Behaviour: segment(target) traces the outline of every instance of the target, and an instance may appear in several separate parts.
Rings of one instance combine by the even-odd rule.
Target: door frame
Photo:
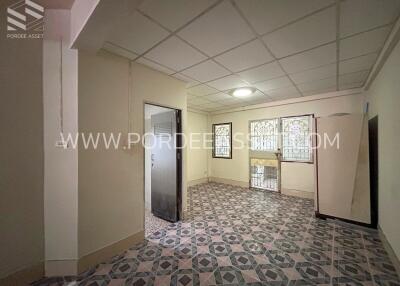
[[[280,134],[281,130],[280,117],[274,117],[270,118],[254,119],[248,121],[248,138],[249,138],[247,143],[248,147],[248,174],[249,178],[248,185],[249,183],[249,188],[252,189],[263,191],[268,191],[272,192],[281,193],[281,162],[283,161],[278,160],[277,173],[278,178],[277,181],[277,190],[266,189],[262,188],[252,187],[251,180],[251,160],[254,159],[263,159],[263,157],[262,156],[258,156],[255,154],[262,154],[263,152],[268,153],[274,153],[274,151],[255,151],[251,150],[251,125],[253,122],[269,120],[278,120],[278,134]],[[278,150],[281,143],[280,140],[281,140],[280,136],[278,136],[277,140],[277,144]],[[277,149],[276,152],[278,151]]]
[[[182,219],[183,215],[182,203],[183,191],[183,148],[182,133],[183,129],[182,116],[182,110],[172,106],[164,105],[157,103],[149,101],[143,101],[142,112],[142,128],[141,133],[142,137],[145,133],[145,106],[150,105],[164,108],[176,111],[176,120],[177,118],[176,127],[176,133],[178,136],[176,142],[177,146],[176,150],[177,166],[177,197],[177,201],[178,221]],[[142,191],[143,199],[143,225],[145,231],[145,186],[146,182],[145,178],[146,170],[145,166],[146,162],[145,149],[142,145],[143,155],[142,165],[143,169],[143,187]]]

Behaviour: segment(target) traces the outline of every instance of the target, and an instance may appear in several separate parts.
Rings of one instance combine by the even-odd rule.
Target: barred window
[[[231,131],[232,127],[232,123],[222,123],[220,124],[213,124],[213,157],[216,158],[226,158],[231,159],[232,157],[232,151],[231,147],[232,143]]]
[[[311,144],[311,116],[307,116],[289,117],[281,119],[282,129],[282,159],[286,161],[312,161]]]
[[[276,151],[278,148],[278,119],[270,119],[266,120],[262,120],[252,121],[250,124],[250,146],[251,150],[256,151]]]

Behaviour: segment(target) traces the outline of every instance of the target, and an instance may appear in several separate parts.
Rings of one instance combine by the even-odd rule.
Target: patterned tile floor
[[[175,286],[202,285],[392,285],[400,285],[395,269],[383,247],[376,231],[316,219],[313,215],[313,201],[274,193],[257,191],[222,184],[210,183],[190,187],[187,217],[181,222],[172,224],[148,237],[144,243],[135,246],[118,256],[77,277],[65,277],[45,279],[33,285],[171,285]]]
[[[150,210],[145,209],[145,235],[146,239],[148,237],[155,232],[163,229],[167,227],[170,223],[170,222],[164,220],[153,215]]]

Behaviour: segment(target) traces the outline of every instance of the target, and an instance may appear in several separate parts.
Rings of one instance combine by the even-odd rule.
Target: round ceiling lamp
[[[246,97],[250,95],[254,92],[254,89],[247,87],[241,87],[243,88],[238,88],[233,91],[232,94],[233,96],[238,97]]]

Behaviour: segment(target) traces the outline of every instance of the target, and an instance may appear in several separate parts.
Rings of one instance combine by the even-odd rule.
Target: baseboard
[[[282,188],[281,193],[285,195],[293,196],[310,199],[314,199],[314,192],[310,192],[306,191],[291,189],[283,189]]]
[[[187,182],[187,187],[190,187],[198,184],[207,183],[209,180],[207,176],[206,178],[204,178],[193,180]]]
[[[81,273],[93,267],[102,262],[106,261],[114,256],[119,254],[136,244],[142,242],[144,239],[144,230],[137,233],[117,242],[105,247],[101,249],[86,255],[80,258],[78,262],[78,273]]]
[[[394,251],[386,237],[380,226],[378,224],[378,232],[381,239],[382,243],[390,258],[396,270],[398,277],[400,277],[400,261],[398,257],[396,255]]]
[[[64,276],[74,276],[78,274],[78,260],[47,260],[45,263],[45,277]]]
[[[44,277],[44,271],[45,267],[43,262],[41,262],[37,264],[18,271],[4,278],[0,279],[0,285],[3,286],[17,286],[28,285],[33,282],[39,280]]]
[[[226,184],[247,188],[249,187],[249,183],[247,182],[233,180],[229,179],[214,177],[209,177],[209,181],[212,182],[214,182]]]

